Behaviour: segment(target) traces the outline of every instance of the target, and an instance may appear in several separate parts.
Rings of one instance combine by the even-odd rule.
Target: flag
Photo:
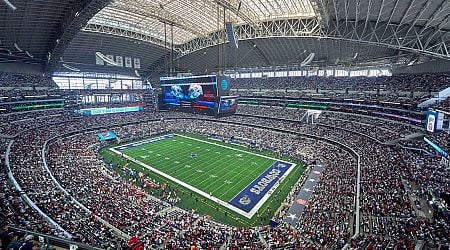
[[[112,139],[116,139],[117,137],[113,132],[108,131],[104,132],[97,134],[98,138],[99,137],[101,141],[112,140]]]

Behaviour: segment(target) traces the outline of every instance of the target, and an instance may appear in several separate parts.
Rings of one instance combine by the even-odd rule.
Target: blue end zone
[[[175,136],[177,136],[173,134],[170,134],[166,135],[141,141],[121,146],[114,147],[115,150],[119,151],[123,151],[123,150],[139,146],[156,142],[174,137]]]
[[[282,175],[283,176],[294,164],[285,162],[277,161],[271,166],[267,169],[257,178],[237,195],[228,203],[246,212],[250,212],[253,208],[275,184],[279,179]]]

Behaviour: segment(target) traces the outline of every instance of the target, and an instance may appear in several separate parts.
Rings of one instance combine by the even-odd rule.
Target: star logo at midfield
[[[297,214],[293,214],[289,213],[289,216],[286,217],[292,219],[293,222],[296,218],[297,219],[299,218],[295,215]]]

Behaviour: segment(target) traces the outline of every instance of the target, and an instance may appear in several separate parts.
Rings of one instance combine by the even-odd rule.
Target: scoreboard
[[[433,110],[428,110],[426,114],[426,131],[434,133],[435,132],[442,131],[443,129],[444,113],[435,111]]]
[[[177,110],[187,112],[201,113],[216,116],[226,114],[234,114],[237,106],[237,96],[229,96],[231,79],[229,77],[218,75],[202,75],[198,76],[164,77],[160,77],[160,84],[162,93],[159,97],[159,108],[163,110]]]
[[[236,112],[238,103],[238,96],[221,96],[219,101],[218,110],[218,115],[227,114],[233,114]]]

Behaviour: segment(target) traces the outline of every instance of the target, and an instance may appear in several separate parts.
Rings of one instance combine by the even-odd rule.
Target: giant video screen
[[[162,98],[162,106],[166,109],[179,109],[187,111],[202,111],[208,113],[214,112],[215,106],[214,100],[217,95],[217,84],[215,76],[204,76],[200,77],[170,78],[161,78]]]
[[[218,112],[219,115],[228,114],[233,114],[236,112],[238,104],[238,96],[221,96],[220,99],[219,103]]]

